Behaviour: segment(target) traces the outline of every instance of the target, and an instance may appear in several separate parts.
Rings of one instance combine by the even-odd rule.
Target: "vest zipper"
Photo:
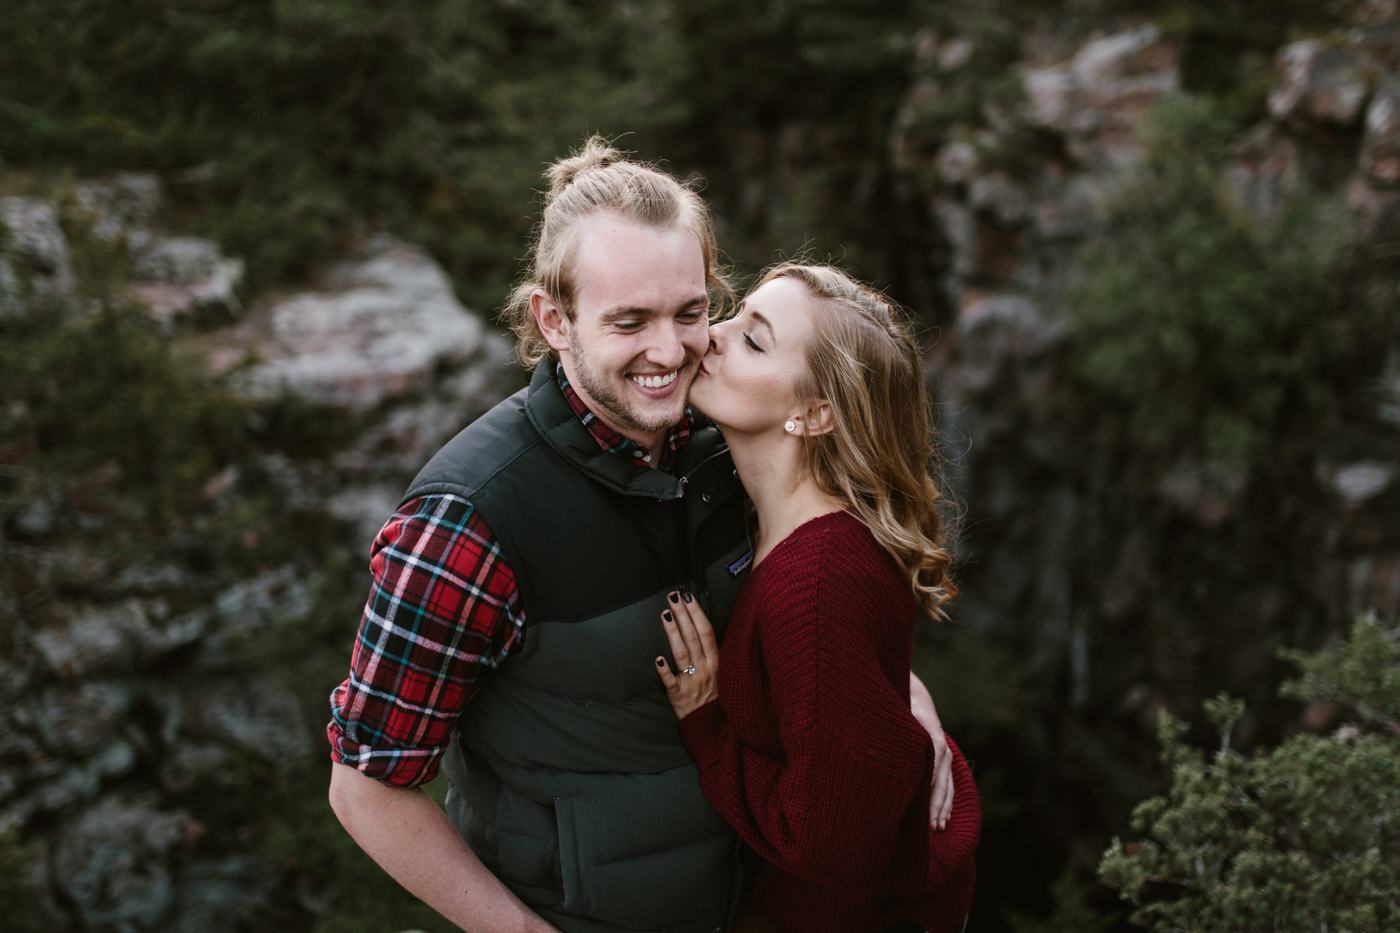
[[[690,478],[700,469],[712,460],[729,453],[727,445],[719,450],[711,454],[678,479],[679,487],[677,498],[683,498]]]
[[[688,478],[693,475],[701,468],[714,459],[728,454],[729,450],[727,445],[708,456],[679,479],[683,487],[688,482]]]

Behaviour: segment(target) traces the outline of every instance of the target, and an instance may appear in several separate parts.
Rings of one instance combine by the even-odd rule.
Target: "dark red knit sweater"
[[[929,736],[910,713],[909,677],[915,604],[908,584],[859,519],[841,511],[809,521],[780,543],[750,576],[734,608],[721,651],[718,698],[681,721],[681,735],[701,768],[703,789],[711,803],[765,861],[752,893],[758,907],[785,930],[800,933],[877,931],[902,919],[916,920],[934,933],[951,933],[962,923],[971,901],[981,817],[977,793],[965,761],[952,742],[955,803],[946,831],[931,831],[929,821],[933,752]]]

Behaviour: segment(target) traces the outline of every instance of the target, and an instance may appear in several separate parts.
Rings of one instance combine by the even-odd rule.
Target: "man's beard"
[[[586,401],[591,402],[605,418],[617,427],[640,434],[652,434],[672,427],[678,423],[683,412],[683,405],[677,408],[675,416],[657,421],[644,420],[630,405],[625,386],[614,385],[608,378],[608,374],[594,367],[579,342],[570,335],[570,350],[578,386],[586,397]],[[677,378],[681,378],[687,364],[683,363]],[[683,400],[686,393],[682,390],[677,396]],[[624,381],[627,376],[619,374],[616,378]]]

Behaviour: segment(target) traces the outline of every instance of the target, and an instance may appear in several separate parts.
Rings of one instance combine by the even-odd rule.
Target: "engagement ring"
[[[695,674],[695,668],[693,664],[686,669],[683,673],[692,675]]]

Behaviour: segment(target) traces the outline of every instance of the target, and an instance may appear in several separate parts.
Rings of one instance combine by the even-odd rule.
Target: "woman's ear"
[[[547,344],[556,352],[567,351],[570,347],[568,329],[571,323],[547,292],[541,289],[535,289],[530,296],[530,309]]]
[[[835,429],[834,420],[829,402],[824,399],[811,402],[802,416],[794,420],[796,424],[796,429],[793,433],[799,436],[816,436],[830,433]]]

